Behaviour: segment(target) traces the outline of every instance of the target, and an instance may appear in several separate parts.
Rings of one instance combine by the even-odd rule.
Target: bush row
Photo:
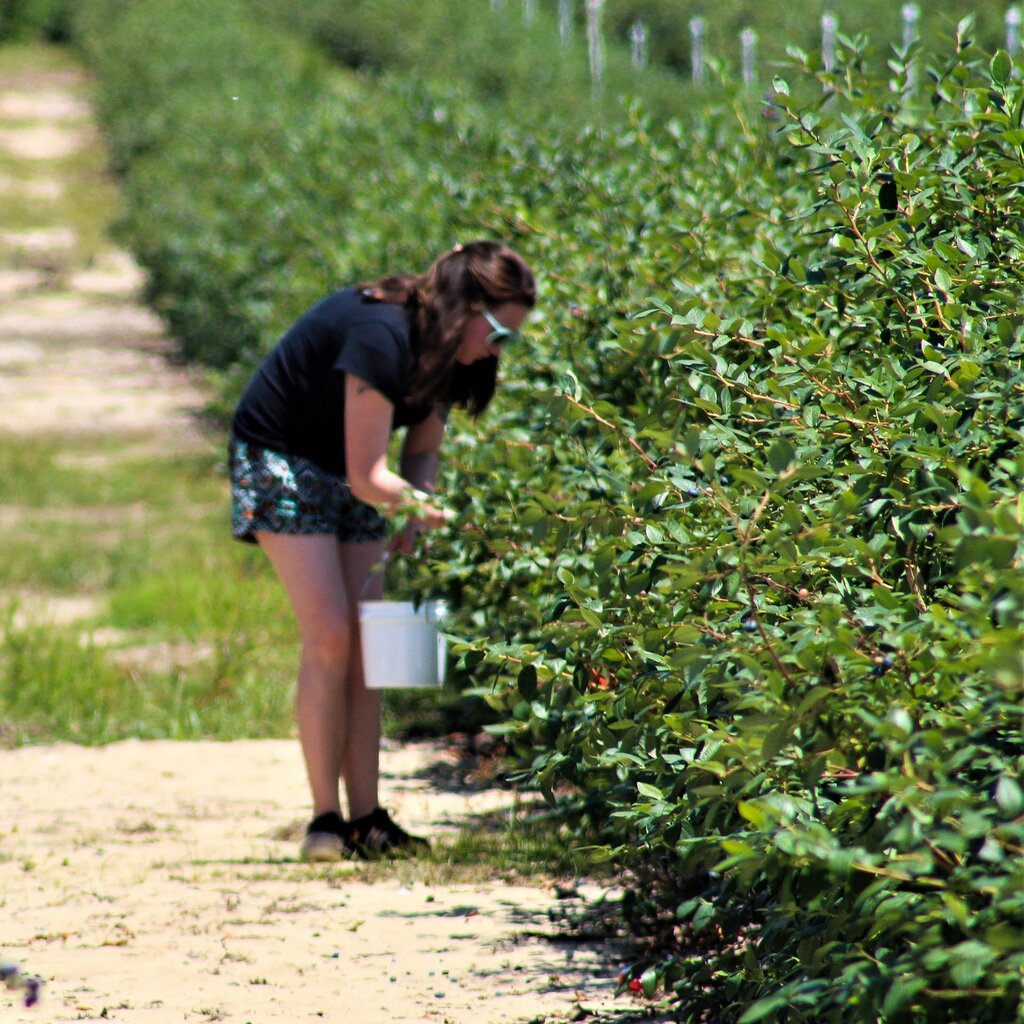
[[[1019,306],[1024,93],[1005,54],[984,58],[964,36],[954,60],[932,65],[927,93],[908,100],[907,79],[873,80],[850,50],[833,76],[806,62],[775,82],[778,105],[763,109],[735,97],[667,124],[638,115],[621,127],[543,132],[482,115],[478,99],[436,94],[397,75],[355,82],[235,3],[85,0],[78,37],[103,78],[105,115],[126,185],[125,231],[149,272],[150,294],[192,357],[235,372],[236,383],[294,315],[330,287],[387,269],[422,266],[451,240],[493,234],[509,238],[543,274],[543,304],[527,350],[510,354],[501,402],[482,424],[457,424],[444,481],[463,514],[459,528],[406,583],[452,602],[463,670],[494,709],[528,776],[552,803],[597,828],[634,883],[622,909],[650,946],[635,971],[645,992],[667,994],[682,1021],[999,1022],[1020,1019],[1024,952],[1024,744],[1021,729],[1022,324]]]
[[[1005,54],[984,75],[964,64],[938,69],[934,112],[904,110],[900,90],[857,81],[847,95],[782,113],[781,132],[729,140],[716,120],[678,140],[639,133],[615,140],[619,153],[551,151],[503,166],[501,178],[526,207],[535,237],[574,240],[556,247],[563,323],[547,366],[529,368],[550,389],[548,402],[516,404],[498,426],[501,439],[467,459],[468,496],[485,527],[452,554],[450,598],[488,596],[466,662],[492,668],[512,734],[554,804],[568,782],[575,804],[614,835],[613,853],[638,872],[628,912],[661,949],[637,967],[647,990],[663,985],[680,1000],[680,1019],[819,1021],[1001,1021],[1021,1016],[1022,917],[1021,688],[1021,319],[1018,300],[1021,223],[1013,212],[1021,178],[1021,88],[1011,87]],[[479,485],[468,470],[492,467]],[[507,499],[516,529],[499,515]]]
[[[459,33],[450,32],[450,8],[440,0],[410,5],[402,0],[356,0],[346,6],[343,18],[330,0],[314,0],[297,10],[288,0],[259,0],[260,11],[281,23],[302,30],[342,64],[375,73],[413,70],[435,83],[452,83],[493,99],[507,100],[534,119],[553,108],[594,116],[588,95],[587,3],[574,1],[571,40],[563,44],[559,0],[534,0],[532,20],[526,22],[526,5],[516,0],[495,4],[487,0],[468,6]],[[866,59],[880,67],[903,42],[902,4],[877,0],[839,6],[826,0],[802,0],[786,5],[752,5],[742,0],[726,0],[710,5],[701,0],[607,0],[601,22],[609,52],[608,91],[643,92],[649,108],[679,109],[681,80],[660,73],[637,76],[629,65],[633,26],[646,25],[649,57],[654,65],[691,79],[691,20],[700,16],[705,22],[704,51],[714,74],[740,77],[742,31],[750,28],[756,33],[759,70],[763,85],[769,84],[775,63],[785,59],[789,46],[809,51],[821,47],[821,16],[831,12],[841,33],[851,37],[869,33],[874,45]],[[919,5],[917,31],[921,46],[929,52],[948,52],[958,20],[971,14],[977,39],[992,50],[1005,43],[1007,3],[1002,0],[980,0],[976,3]]]
[[[52,40],[63,40],[67,38],[70,5],[67,0],[0,0],[0,42],[38,38],[42,37]]]
[[[450,4],[433,1],[412,5],[404,0],[351,0],[342,18],[332,0],[310,0],[297,12],[290,0],[259,0],[256,9],[268,23],[296,29],[338,64],[375,79],[415,78],[428,84],[435,95],[454,97],[458,102],[482,105],[490,116],[540,129],[553,118],[563,126],[617,117],[622,108],[613,99],[624,94],[641,97],[649,113],[672,114],[684,103],[685,85],[676,75],[661,68],[640,74],[632,67],[629,48],[610,36],[605,46],[601,96],[593,94],[586,36],[578,31],[563,42],[555,6],[535,4],[536,14],[529,28],[513,5],[496,7],[488,0],[473,0],[463,8],[459,31],[452,32]]]

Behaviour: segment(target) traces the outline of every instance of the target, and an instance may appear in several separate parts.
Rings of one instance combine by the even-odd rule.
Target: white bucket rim
[[[392,600],[360,600],[359,605],[360,617],[377,619],[393,617],[422,620],[435,621],[447,615],[447,604],[443,601],[425,601],[418,604],[412,601]]]

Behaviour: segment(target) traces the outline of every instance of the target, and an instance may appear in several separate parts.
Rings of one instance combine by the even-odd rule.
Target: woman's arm
[[[439,461],[439,452],[446,425],[446,415],[435,409],[423,421],[408,428],[406,438],[402,448],[400,464],[400,474],[417,488],[431,494],[435,492],[435,484]]]
[[[440,526],[452,518],[450,511],[429,502],[430,495],[411,481],[393,472],[386,466],[393,411],[393,407],[386,397],[365,381],[347,373],[345,387],[345,417],[346,475],[353,494],[360,500],[392,510],[407,508],[429,526]]]
[[[400,459],[401,476],[427,495],[435,493],[435,483],[439,460],[439,451],[445,428],[445,416],[434,411],[423,421],[408,428]],[[391,541],[390,550],[409,555],[415,554],[418,542],[426,527],[434,525],[421,518],[414,518]]]

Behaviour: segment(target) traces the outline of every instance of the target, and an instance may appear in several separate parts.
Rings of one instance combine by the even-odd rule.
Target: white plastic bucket
[[[359,602],[362,655],[366,687],[372,689],[439,687],[444,681],[446,665],[446,641],[437,628],[445,612],[444,602],[425,602],[417,609],[412,602],[379,600]]]

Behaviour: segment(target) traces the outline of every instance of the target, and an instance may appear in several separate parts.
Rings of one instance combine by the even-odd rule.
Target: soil
[[[295,853],[308,791],[294,740],[229,742],[128,741],[98,748],[61,745],[0,751],[4,802],[0,831],[0,900],[5,919],[0,952],[46,980],[40,1006],[26,1009],[0,990],[4,1019],[17,1022],[105,1020],[145,1024],[222,1020],[235,1024],[332,1020],[355,1024],[387,1021],[488,1024],[576,1019],[612,1006],[615,968],[600,945],[566,942],[548,916],[566,906],[566,887],[540,879],[512,885],[497,879],[457,885],[424,881],[431,873],[401,862],[383,867],[353,863],[316,867],[300,864]],[[410,831],[438,838],[471,825],[478,814],[510,803],[508,791],[440,786],[436,780],[454,777],[455,757],[433,742],[390,747],[382,752],[384,799]],[[568,887],[573,897],[595,896],[591,888]]]
[[[616,967],[601,947],[556,939],[548,916],[564,907],[565,886],[540,878],[509,885],[481,864],[472,884],[429,883],[430,870],[406,865],[308,867],[295,858],[308,794],[297,742],[279,741],[212,742],[130,741],[93,749],[64,744],[0,750],[0,913],[0,955],[46,980],[39,1006],[25,1008],[16,993],[0,989],[0,1011],[6,1021],[230,1022],[234,1024],[331,1020],[354,1024],[385,1021],[490,1024],[578,1019],[611,1007]],[[73,228],[50,224],[0,234],[0,432],[80,438],[92,431],[123,436],[126,445],[157,442],[164,452],[210,443],[195,424],[206,397],[200,382],[172,361],[160,323],[139,301],[141,274],[128,255],[109,245],[78,266],[66,267]],[[21,161],[17,178],[0,180],[3,191],[31,195],[34,203],[61,195],[60,162],[96,136],[87,102],[88,82],[78,70],[36,70],[0,75],[0,157]],[[448,786],[452,757],[437,743],[384,748],[383,800],[409,830],[434,837],[481,826],[476,815],[514,800],[507,790]],[[21,616],[57,625],[93,613],[89,600],[25,595]],[[16,523],[18,509],[7,509],[0,522]]]

